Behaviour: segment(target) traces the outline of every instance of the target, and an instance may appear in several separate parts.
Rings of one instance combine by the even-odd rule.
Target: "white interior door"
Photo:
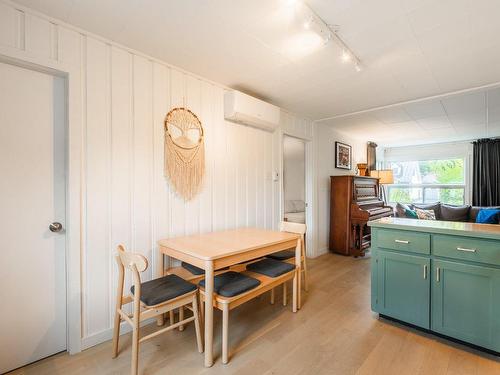
[[[0,269],[0,302],[2,306],[0,321],[0,373],[16,368],[66,349],[66,297],[65,238],[64,229],[54,233],[48,229],[51,222],[65,223],[65,79],[8,64],[0,63]]]

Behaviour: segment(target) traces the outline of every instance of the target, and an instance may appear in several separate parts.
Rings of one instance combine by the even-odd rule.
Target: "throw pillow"
[[[304,212],[305,210],[305,202],[302,200],[294,200],[292,201],[295,208],[296,212]]]
[[[396,216],[399,217],[406,217],[406,211],[410,209],[408,205],[401,203],[397,203],[395,208],[396,210]]]
[[[484,209],[491,209],[500,210],[500,206],[483,206],[485,207],[477,206],[472,206],[469,213],[469,221],[472,222],[476,222],[477,216],[480,211]]]
[[[296,212],[296,209],[293,201],[291,200],[285,200],[285,213],[292,213]]]
[[[425,220],[436,220],[436,216],[434,210],[426,210],[417,208],[415,209],[418,219]]]
[[[455,206],[443,204],[441,206],[441,220],[450,221],[457,221],[464,222],[468,221],[469,217],[470,206]]]
[[[489,224],[499,224],[500,216],[500,210],[494,209],[483,209],[481,210],[480,210],[476,218],[476,223]]]
[[[416,211],[409,209],[408,208],[405,212],[405,217],[407,218],[414,219],[418,219],[418,215],[417,215]]]
[[[440,220],[441,218],[441,204],[442,203],[438,202],[437,203],[427,204],[412,204],[410,208],[414,210],[417,208],[425,210],[433,210],[435,215],[435,219]]]

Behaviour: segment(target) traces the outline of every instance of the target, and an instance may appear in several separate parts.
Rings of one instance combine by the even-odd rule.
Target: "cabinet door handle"
[[[436,280],[439,284],[440,280],[440,269],[438,266],[436,269]]]
[[[423,277],[425,281],[427,278],[427,265],[424,265],[424,272]]]
[[[395,242],[397,243],[404,244],[408,244],[411,242],[407,240],[402,240],[396,239]]]
[[[476,251],[476,249],[472,249],[468,248],[457,247],[456,250],[466,252],[475,253]]]

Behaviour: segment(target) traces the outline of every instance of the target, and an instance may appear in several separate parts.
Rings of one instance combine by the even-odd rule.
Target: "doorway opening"
[[[286,221],[305,224],[306,220],[307,201],[306,196],[306,146],[305,141],[288,135],[283,135],[283,193],[284,201],[283,220]]]

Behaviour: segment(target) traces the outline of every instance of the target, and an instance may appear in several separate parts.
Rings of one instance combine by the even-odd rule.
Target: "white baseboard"
[[[316,253],[316,257],[318,257],[325,254],[329,252],[329,248],[327,247],[323,247],[325,248],[318,249]]]

